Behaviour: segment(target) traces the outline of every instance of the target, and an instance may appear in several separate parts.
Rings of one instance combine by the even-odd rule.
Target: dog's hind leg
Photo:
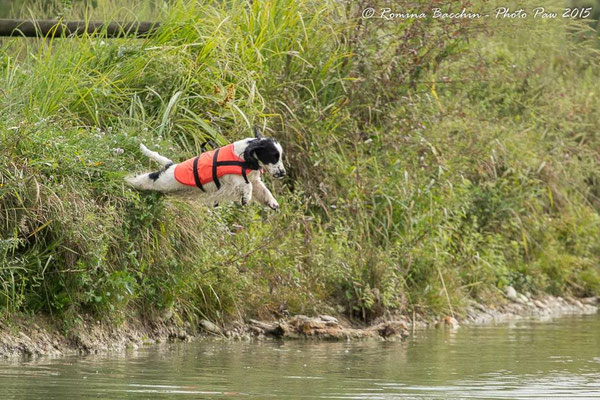
[[[139,190],[151,190],[163,192],[171,192],[181,190],[186,187],[175,180],[174,175],[174,163],[166,166],[162,169],[156,172],[144,173],[137,175],[131,175],[125,178],[126,182],[133,187]]]
[[[153,189],[152,185],[153,181],[149,177],[149,173],[143,173],[138,175],[130,175],[125,177],[125,181],[131,186],[136,189],[141,190],[151,190]]]
[[[142,144],[140,144],[140,149],[144,155],[164,166],[172,165],[174,162],[156,152],[150,150],[145,146]]]
[[[179,191],[187,188],[185,185],[181,184],[176,180],[174,175],[175,165],[171,160],[147,148],[142,144],[140,144],[141,151],[148,157],[162,165],[160,170],[153,172],[127,176],[125,180],[129,185],[139,190],[151,190],[163,192],[170,192]]]

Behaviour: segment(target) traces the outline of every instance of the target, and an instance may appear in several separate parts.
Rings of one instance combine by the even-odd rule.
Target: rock
[[[318,318],[322,321],[326,323],[329,323],[338,324],[338,319],[334,317],[327,315],[319,315]]]
[[[23,332],[19,332],[18,334],[21,339],[26,342],[30,343],[31,341],[30,337],[28,336]]]
[[[478,311],[474,308],[472,307],[468,307],[466,310],[466,317],[471,320],[475,320],[479,315]]]
[[[510,300],[514,302],[517,302],[518,300],[518,294],[515,289],[511,286],[507,286],[506,288],[505,286],[504,292],[505,296]]]
[[[281,320],[273,326],[265,326],[265,323],[254,324],[253,326],[263,332],[267,335],[291,339],[310,338],[337,340],[345,340],[353,338],[358,338],[379,336],[375,329],[359,329],[347,328],[340,325],[334,317],[324,318],[320,316],[316,318],[311,318],[304,315],[298,315],[286,320]]]
[[[454,317],[450,316],[445,316],[447,317],[444,317],[442,321],[443,321],[444,325],[449,327],[452,329],[456,329],[460,327],[459,323],[458,322]]]
[[[290,333],[291,329],[288,324],[284,321],[283,320],[276,324],[276,325],[273,330],[266,332],[269,334],[275,337],[282,337]]]
[[[297,332],[308,336],[312,336],[316,334],[318,330],[324,329],[326,325],[319,319],[312,319],[307,317],[303,315],[299,315],[294,317],[288,321],[289,325],[293,327]]]
[[[546,309],[547,307],[542,301],[538,300],[533,300],[533,304],[537,307],[541,309]]]
[[[408,325],[403,321],[390,321],[379,324],[373,328],[378,334],[380,337],[387,338],[395,336],[399,336],[404,338],[409,336]]]
[[[600,296],[592,296],[594,297],[590,297],[582,298],[581,301],[583,304],[592,305],[600,304]]]
[[[263,331],[269,331],[273,329],[277,326],[277,323],[270,323],[259,321],[258,320],[250,319],[249,322],[252,326],[257,328]]]
[[[517,294],[517,302],[518,302],[525,305],[529,303],[530,303],[530,299],[526,296],[522,294]]]
[[[240,334],[235,330],[228,330],[226,331],[225,332],[225,336],[230,339],[237,340],[241,339],[240,338]]]
[[[187,333],[184,329],[180,329],[177,333],[177,337],[178,339],[183,341],[187,339],[188,335]]]
[[[267,335],[277,337],[283,336],[287,328],[287,324],[284,322],[275,322],[271,323],[250,319],[249,322],[249,327],[252,332],[257,336],[263,335]]]
[[[221,334],[222,332],[220,328],[216,325],[208,320],[202,319],[200,323],[201,328],[210,333],[217,334]]]

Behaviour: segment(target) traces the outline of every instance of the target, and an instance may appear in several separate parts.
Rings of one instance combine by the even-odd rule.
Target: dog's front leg
[[[279,204],[270,191],[260,179],[253,180],[251,186],[253,186],[254,195],[257,201],[259,201],[274,210],[279,210]]]
[[[240,185],[240,189],[241,194],[240,199],[241,205],[246,206],[252,199],[253,192],[253,188],[252,184],[246,183],[245,182]]]

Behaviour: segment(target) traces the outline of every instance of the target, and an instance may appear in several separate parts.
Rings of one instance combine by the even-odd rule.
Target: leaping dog
[[[177,193],[190,195],[198,194],[203,203],[213,205],[239,200],[242,205],[247,205],[253,198],[275,210],[279,210],[279,204],[261,179],[261,175],[265,170],[277,179],[283,178],[286,173],[282,160],[284,150],[275,139],[263,137],[259,130],[254,128],[255,138],[247,138],[208,152],[178,164],[140,144],[140,148],[143,154],[162,165],[161,170],[127,177],[126,181],[133,187],[139,190],[149,190],[167,193]]]

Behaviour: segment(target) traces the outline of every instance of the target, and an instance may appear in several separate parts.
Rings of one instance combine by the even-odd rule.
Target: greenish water
[[[38,398],[43,399],[95,398],[112,399],[199,398],[313,398],[336,399],[475,398],[515,399],[520,398],[600,398],[600,315],[563,318],[545,322],[525,321],[501,325],[463,327],[456,331],[428,330],[403,343],[381,342],[287,342],[237,343],[210,341],[146,348],[121,355],[93,356],[21,362],[0,363],[0,398],[5,399]]]

